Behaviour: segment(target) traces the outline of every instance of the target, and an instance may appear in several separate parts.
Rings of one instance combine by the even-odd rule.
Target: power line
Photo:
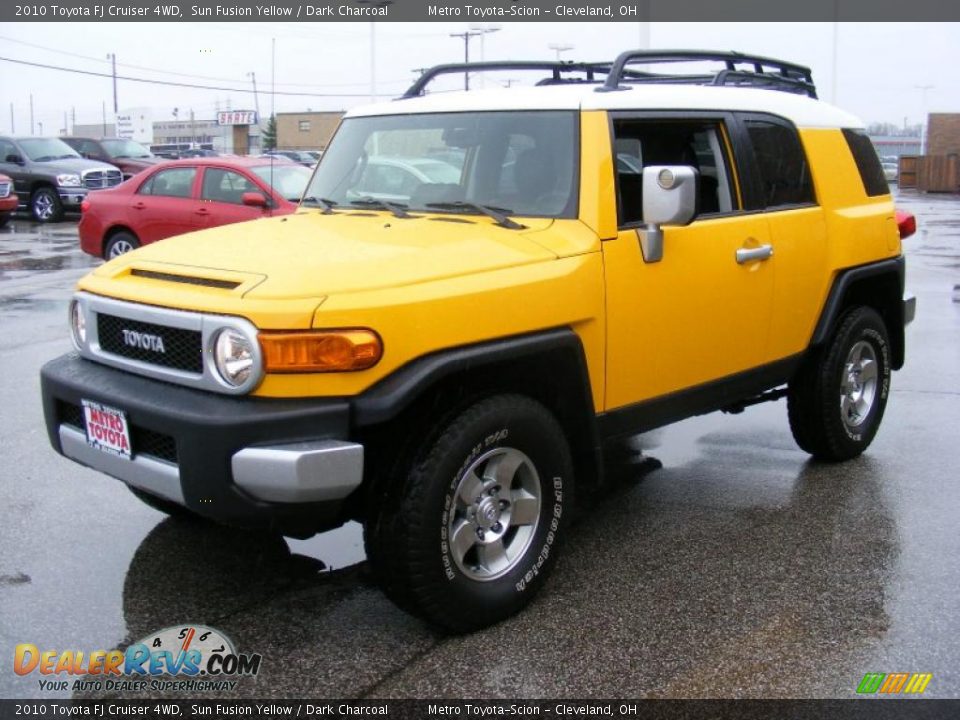
[[[237,93],[253,94],[252,89],[237,88],[216,86],[141,78],[129,76],[115,75],[116,79],[140,83]],[[0,61],[8,62],[16,64],[96,77],[113,78],[113,74],[71,68],[21,60],[0,56]],[[371,93],[317,93],[278,91],[274,94],[292,97],[369,97]],[[381,93],[380,96],[387,97],[392,97],[394,93]]]
[[[182,73],[170,70],[119,62],[116,66],[127,68],[163,74],[163,75],[221,82],[233,82],[234,78],[201,75],[188,73]],[[82,54],[48,47],[15,39],[5,36],[0,36],[1,40],[44,51],[82,59],[102,64],[109,64],[109,60]],[[324,84],[302,83],[276,83],[277,86],[288,87],[316,88],[335,87],[356,87],[365,84],[361,82],[351,83],[330,83]],[[382,82],[386,84],[408,84],[408,80],[391,80]]]

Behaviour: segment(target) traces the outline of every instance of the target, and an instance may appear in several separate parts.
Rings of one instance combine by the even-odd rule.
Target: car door
[[[269,208],[243,205],[242,200],[243,193],[258,192],[268,199],[270,195],[251,179],[239,171],[222,167],[208,166],[203,169],[199,207],[197,211],[201,216],[205,227],[212,227],[255,219],[269,215]]]
[[[765,215],[745,209],[738,168],[745,157],[734,116],[724,113],[682,116],[613,113],[613,157],[617,157],[618,237],[603,243],[607,298],[607,410],[613,410],[726,379],[769,362],[768,341],[774,278],[770,258],[762,256],[769,247],[769,233]],[[687,227],[665,227],[663,257],[657,262],[645,262],[637,235],[643,226],[641,168],[658,165],[693,165],[699,172],[699,213]]]
[[[130,222],[142,244],[148,243],[204,227],[204,219],[198,212],[197,190],[198,170],[196,166],[178,166],[165,168],[156,171],[140,185],[130,202]]]

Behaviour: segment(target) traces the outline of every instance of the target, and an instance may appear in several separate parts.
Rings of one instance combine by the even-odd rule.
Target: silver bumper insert
[[[82,464],[119,479],[129,485],[182,505],[185,504],[181,486],[178,467],[170,463],[145,456],[137,456],[130,460],[91,447],[87,444],[85,434],[81,431],[66,425],[60,425],[59,430],[60,444],[64,455]]]
[[[363,473],[363,445],[335,440],[323,440],[262,447],[245,448],[232,456],[232,471],[235,483],[253,496],[261,500],[284,503],[297,503],[343,499],[361,484]]]
[[[904,325],[910,324],[915,319],[916,309],[916,297],[912,294],[908,294],[904,296],[903,305]]]

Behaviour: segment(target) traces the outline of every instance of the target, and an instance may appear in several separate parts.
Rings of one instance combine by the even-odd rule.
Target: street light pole
[[[460,33],[450,33],[451,37],[463,38],[464,42],[464,62],[469,64],[469,42],[472,37],[480,36],[482,41],[483,35],[499,31],[501,28],[498,26],[481,27],[477,26]],[[470,89],[469,72],[465,70],[464,77],[464,89],[468,91]],[[483,49],[481,44],[481,57],[483,57]]]
[[[933,85],[915,85],[914,88],[921,90],[922,94],[921,111],[922,111],[921,124],[921,156],[926,155],[927,149],[928,116],[927,111],[927,95],[928,91],[936,87]]]
[[[549,43],[548,48],[556,52],[556,58],[559,62],[562,53],[574,49],[574,45],[570,44],[558,43]]]

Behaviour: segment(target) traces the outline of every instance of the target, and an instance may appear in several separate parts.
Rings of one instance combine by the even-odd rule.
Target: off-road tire
[[[500,621],[523,609],[542,585],[555,561],[557,547],[564,533],[573,508],[573,468],[566,437],[554,416],[540,403],[520,395],[498,395],[477,402],[450,421],[398,479],[368,522],[365,537],[377,580],[391,601],[448,632],[465,633]],[[473,469],[492,477],[491,486],[476,495],[484,501],[474,506],[489,512],[494,499],[498,505],[491,515],[476,512],[477,523],[489,523],[493,514],[498,522],[484,531],[492,538],[500,534],[503,546],[515,549],[515,557],[504,556],[507,565],[493,572],[470,560],[484,543],[478,542],[459,560],[454,554],[451,525],[462,526],[471,509],[460,508]],[[529,523],[530,505],[527,488],[539,487],[539,502],[535,521]],[[509,470],[515,460],[521,463],[511,474]],[[496,475],[497,461],[504,474]]]
[[[64,214],[62,202],[58,194],[54,188],[47,186],[42,186],[33,192],[30,201],[30,209],[31,215],[35,221],[42,223],[55,222],[62,220]]]
[[[839,462],[859,456],[871,443],[881,423],[888,397],[890,385],[891,361],[889,338],[883,319],[871,308],[862,306],[850,309],[841,318],[829,344],[806,359],[803,365],[789,385],[788,398],[788,413],[791,430],[798,445],[818,461]],[[841,402],[845,395],[844,382],[848,375],[848,362],[857,347],[875,363],[875,381],[873,397],[868,409],[854,426],[844,419]]]

